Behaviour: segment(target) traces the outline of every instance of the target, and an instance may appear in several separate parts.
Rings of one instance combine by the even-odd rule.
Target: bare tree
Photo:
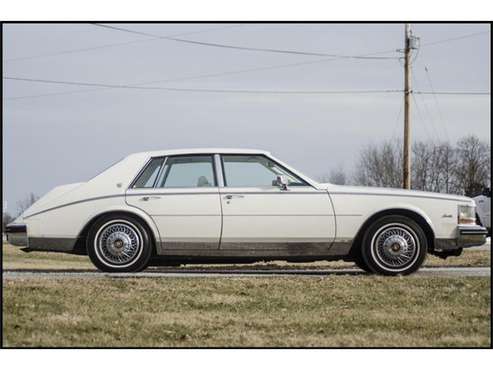
[[[412,178],[411,185],[413,189],[427,191],[431,189],[436,181],[437,174],[432,168],[432,164],[435,159],[436,154],[434,145],[430,143],[420,142],[415,142],[412,147],[413,160],[412,165]],[[431,176],[433,172],[433,176]]]
[[[384,142],[380,146],[374,145],[368,146],[361,151],[359,160],[356,165],[356,170],[354,176],[354,182],[359,185],[369,186],[390,187],[400,187],[402,182],[402,152],[400,143]]]
[[[455,148],[448,142],[437,143],[431,142],[417,142],[413,143],[412,176],[411,188],[419,190],[449,193],[462,194],[473,196],[479,193],[484,185],[491,185],[491,149],[490,145],[481,141],[475,136],[468,136],[459,140]],[[354,177],[356,184],[370,186],[401,187],[402,180],[401,145],[385,142],[379,145],[368,146],[361,151]]]
[[[450,192],[452,183],[454,163],[455,159],[454,151],[450,144],[446,142],[441,143],[425,142],[414,142],[413,147],[412,188],[419,190],[437,192]]]
[[[18,215],[20,215],[26,210],[40,198],[38,196],[31,192],[29,195],[22,200],[18,201],[17,204]]]
[[[346,174],[342,166],[340,166],[335,169],[332,169],[329,174],[329,182],[333,184],[342,185],[346,185],[347,183],[347,179]]]
[[[436,159],[433,163],[434,167],[438,173],[437,179],[437,183],[432,191],[449,193],[456,192],[453,186],[453,173],[456,159],[455,152],[453,148],[450,143],[446,142],[439,145],[436,149],[437,152]]]
[[[471,135],[458,141],[456,151],[456,162],[454,172],[456,190],[468,196],[474,196],[481,192],[482,187],[491,182],[491,149],[490,145],[480,141],[478,137]]]

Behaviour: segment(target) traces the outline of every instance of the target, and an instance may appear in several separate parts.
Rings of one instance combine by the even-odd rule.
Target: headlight
[[[459,205],[458,208],[458,224],[475,224],[476,222],[475,206],[465,205]]]

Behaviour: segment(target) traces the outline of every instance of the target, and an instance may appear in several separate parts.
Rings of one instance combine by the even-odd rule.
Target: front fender
[[[366,219],[370,219],[380,213],[395,210],[403,210],[412,212],[422,217],[426,222],[434,234],[436,235],[435,231],[435,227],[433,222],[429,216],[420,208],[416,206],[404,203],[398,203],[392,206],[384,207],[376,207],[371,210],[368,215]]]

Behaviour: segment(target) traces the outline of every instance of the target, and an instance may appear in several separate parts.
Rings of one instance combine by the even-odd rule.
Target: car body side
[[[89,226],[101,216],[111,213],[123,213],[132,215],[143,221],[148,228],[154,242],[156,255],[178,254],[204,256],[245,256],[245,249],[228,247],[228,243],[218,243],[216,248],[201,248],[200,243],[193,248],[171,248],[154,218],[134,202],[128,202],[129,187],[151,158],[158,156],[168,156],[191,153],[204,153],[204,151],[185,151],[148,152],[130,155],[107,170],[85,183],[67,185],[56,188],[42,198],[23,214],[21,219],[15,222],[26,224],[28,249],[80,253],[85,253],[84,238]],[[460,245],[458,237],[458,205],[474,206],[474,201],[467,197],[394,189],[342,186],[330,184],[319,184],[273,157],[269,152],[237,150],[211,150],[205,152],[212,155],[233,153],[246,154],[261,154],[280,164],[307,182],[317,194],[326,194],[326,201],[323,210],[327,215],[327,227],[333,230],[329,236],[320,239],[321,243],[310,243],[315,247],[310,253],[314,259],[326,259],[347,258],[364,229],[372,219],[388,213],[406,215],[414,219],[423,226],[430,240],[429,248],[438,250],[457,249],[465,245]],[[260,248],[248,254],[253,258],[285,257],[292,256],[291,249],[273,250]],[[217,193],[218,198],[228,193],[228,189],[223,187],[219,186],[208,189],[211,194]],[[304,243],[293,243],[297,256],[302,257],[304,253]],[[278,196],[288,196],[300,190],[290,189]],[[151,191],[142,190],[138,195],[155,194]],[[296,228],[296,217],[290,220]],[[190,203],[195,200],[185,197]],[[264,207],[270,207],[267,201]],[[189,196],[193,197],[193,190]],[[223,212],[219,216],[224,218]]]

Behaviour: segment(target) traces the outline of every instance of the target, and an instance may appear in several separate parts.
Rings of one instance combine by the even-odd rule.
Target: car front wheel
[[[109,215],[101,218],[90,228],[86,243],[88,255],[95,266],[100,270],[106,272],[137,272],[146,268],[152,255],[152,248],[151,243],[147,229],[139,220],[127,215]]]
[[[423,263],[425,259],[428,247],[427,238],[422,228],[413,220],[406,216],[385,216],[375,222],[367,229],[363,238],[362,249],[362,257],[367,266],[374,272],[384,275],[406,275],[415,272]]]

